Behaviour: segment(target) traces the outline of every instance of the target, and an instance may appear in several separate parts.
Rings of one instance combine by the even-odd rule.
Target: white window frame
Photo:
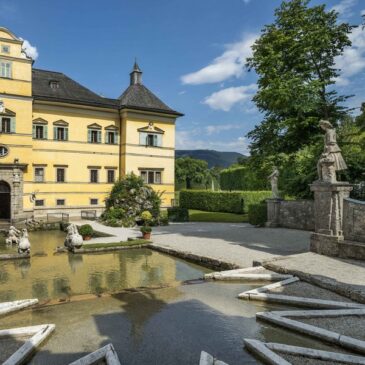
[[[11,61],[3,60],[0,59],[0,77],[3,78],[7,78],[11,79],[12,77],[12,63]]]
[[[34,182],[37,183],[43,183],[45,180],[45,169],[46,168],[37,166],[35,167],[34,168]],[[38,170],[42,170],[43,172],[43,174],[41,175],[37,175],[36,172]],[[42,178],[38,180],[37,177],[38,177],[41,176]]]
[[[155,185],[161,185],[162,183],[162,170],[152,169],[141,169],[140,171],[140,175],[146,184]],[[151,172],[153,175],[153,182],[150,181]],[[157,181],[156,175],[157,177],[159,174],[159,181]],[[146,178],[143,177],[144,174]]]

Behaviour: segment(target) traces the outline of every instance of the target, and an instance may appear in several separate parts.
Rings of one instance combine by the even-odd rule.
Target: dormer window
[[[58,89],[59,87],[59,81],[55,80],[51,80],[49,83],[50,87],[53,89]]]

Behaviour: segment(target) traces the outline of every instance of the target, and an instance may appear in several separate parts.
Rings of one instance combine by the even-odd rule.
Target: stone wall
[[[343,211],[343,233],[345,240],[354,241],[365,243],[365,201],[360,201],[348,198],[344,200]]]
[[[276,199],[267,199],[268,209],[268,221],[267,226],[272,227],[280,227],[303,230],[313,231],[315,226],[314,219],[314,201],[310,200],[298,200],[288,201]]]

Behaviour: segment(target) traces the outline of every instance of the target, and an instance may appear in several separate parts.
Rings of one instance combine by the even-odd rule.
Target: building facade
[[[22,41],[7,29],[0,27],[0,219],[19,220],[30,217],[40,217],[50,213],[66,213],[76,216],[83,210],[103,210],[105,200],[115,181],[132,172],[140,176],[157,191],[162,193],[163,206],[169,206],[174,195],[175,120],[183,114],[172,110],[143,85],[141,71],[136,62],[130,75],[130,85],[118,99],[104,98],[84,87],[62,73],[43,70],[33,68],[33,60],[22,51]]]

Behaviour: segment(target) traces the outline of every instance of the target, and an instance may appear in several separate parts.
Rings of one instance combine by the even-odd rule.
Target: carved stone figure
[[[272,198],[277,199],[281,198],[280,197],[279,194],[278,185],[279,171],[276,166],[275,168],[274,166],[274,170],[270,176],[268,176],[269,181],[270,179],[272,194]]]
[[[8,245],[17,244],[15,245],[19,244],[19,241],[20,231],[15,228],[14,226],[10,226],[8,233],[8,237],[6,239],[6,244]]]
[[[20,239],[18,249],[18,253],[30,253],[31,244],[30,243],[27,229],[23,227],[22,232],[22,236]]]
[[[336,177],[335,160],[333,154],[327,153],[322,153],[321,157],[318,163],[318,170],[319,180],[325,182],[334,183],[337,181]]]
[[[72,251],[76,248],[81,248],[83,244],[83,239],[81,235],[78,232],[77,226],[75,224],[71,223],[67,228],[67,235],[64,242],[65,247]]]
[[[337,142],[336,130],[329,121],[321,120],[320,123],[321,128],[325,131],[324,142],[324,150],[318,163],[317,166],[319,181],[336,182],[336,171],[342,171],[347,169],[347,165],[342,156],[341,150],[338,145]]]

